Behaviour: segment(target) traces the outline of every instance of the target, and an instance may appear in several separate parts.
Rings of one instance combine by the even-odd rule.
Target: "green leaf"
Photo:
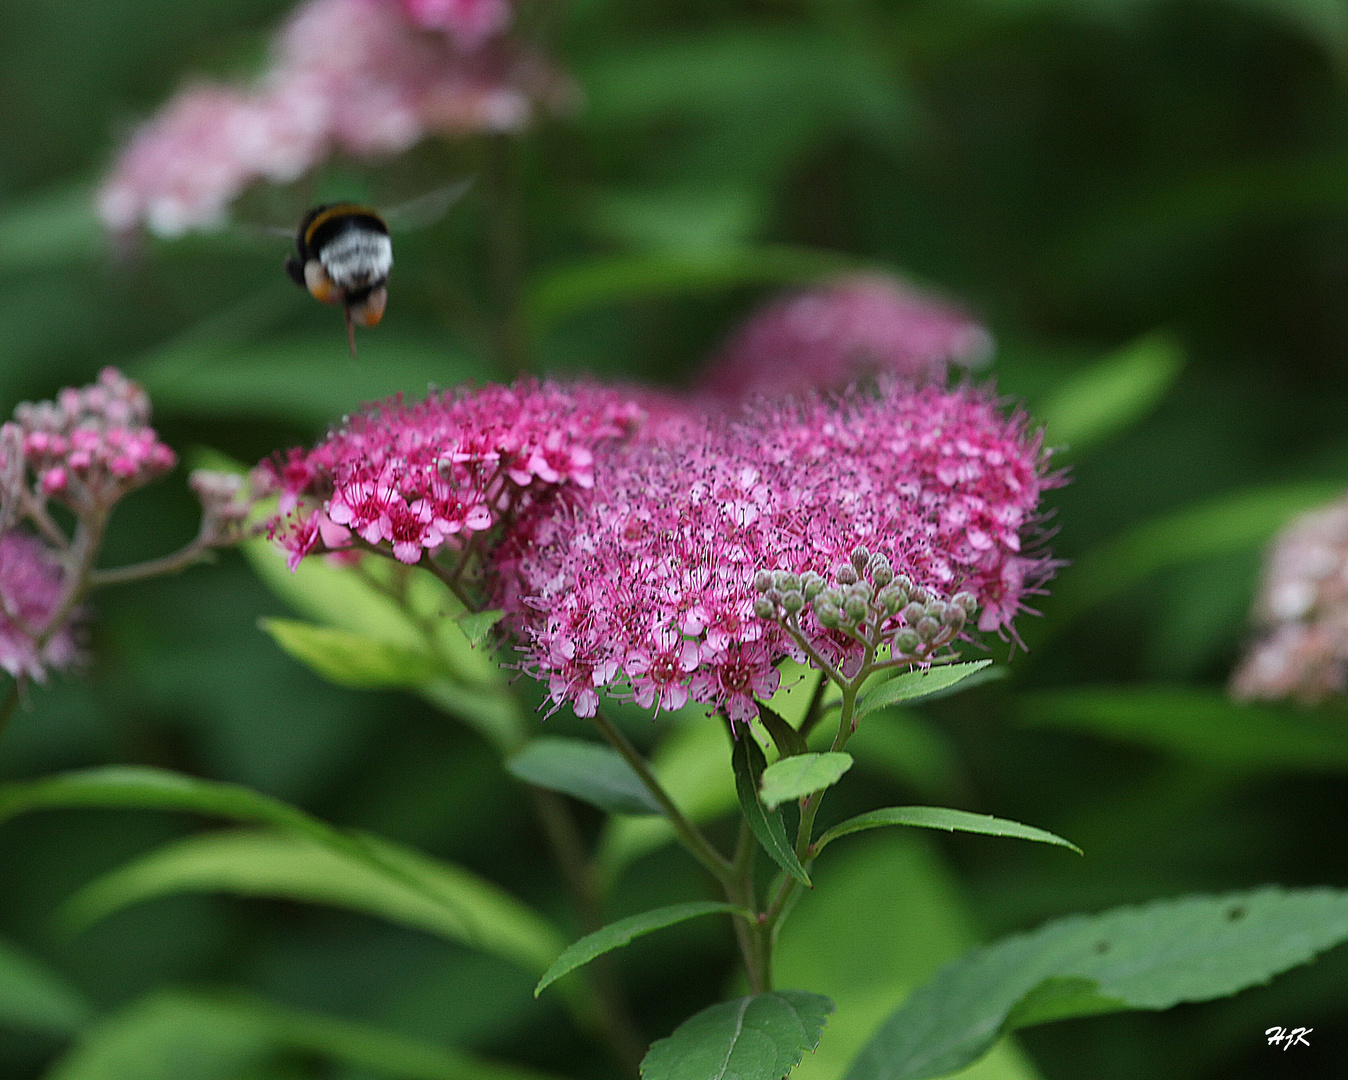
[[[471,645],[476,646],[482,639],[504,615],[504,611],[500,609],[492,609],[483,611],[465,614],[456,620],[458,625]]]
[[[56,972],[37,960],[24,954],[7,942],[0,940],[0,1030],[8,1028],[36,1031],[56,1035],[71,1035],[83,1028],[94,1016],[94,1008]]]
[[[427,649],[381,641],[366,635],[295,620],[264,617],[259,624],[284,651],[325,679],[338,685],[360,689],[398,688],[417,689],[445,673]]]
[[[980,1057],[1002,1031],[1031,1022],[1124,1009],[1165,1009],[1179,1003],[1215,999],[1261,983],[1348,939],[1348,891],[1326,889],[1288,890],[1270,887],[1247,893],[1191,897],[1117,909],[1094,916],[1072,916],[974,951],[946,966],[887,1019],[848,1072],[845,1080],[912,1080],[945,1075]]]
[[[67,903],[62,916],[78,929],[135,902],[173,893],[225,891],[245,896],[279,897],[348,908],[450,939],[501,957],[539,975],[565,946],[559,934],[541,916],[491,883],[466,870],[371,837],[360,838],[370,855],[365,859],[298,837],[243,831],[191,837],[160,848],[87,884]]]
[[[734,771],[736,791],[742,812],[759,843],[774,861],[786,872],[808,887],[811,883],[808,875],[795,853],[794,848],[787,836],[781,811],[766,810],[759,794],[759,788],[766,761],[764,754],[748,731],[742,731],[736,740],[732,753],[732,766]]]
[[[752,918],[752,914],[735,905],[722,902],[699,901],[671,905],[622,919],[582,938],[567,948],[548,969],[535,988],[535,998],[545,988],[556,980],[605,953],[629,943],[637,937],[703,915],[720,913],[737,914]]]
[[[233,1080],[247,1069],[259,1067],[280,1051],[311,1054],[402,1080],[546,1080],[540,1073],[518,1066],[486,1060],[349,1019],[338,1019],[286,1008],[258,998],[163,992],[142,999],[89,1033],[48,1075],[48,1080]]]
[[[806,739],[793,725],[767,703],[759,702],[757,706],[760,721],[768,732],[782,757],[787,757],[807,753],[809,749]]]
[[[269,824],[348,851],[353,842],[332,827],[297,808],[239,785],[206,780],[147,766],[113,766],[73,772],[0,786],[0,821],[30,810],[75,807],[129,808],[187,812],[212,815],[254,824]]]
[[[800,798],[833,785],[852,767],[853,759],[851,755],[840,752],[808,753],[782,759],[770,765],[763,771],[760,789],[761,801],[770,811],[785,802]]]
[[[926,670],[913,670],[898,675],[882,683],[870,691],[857,704],[854,716],[854,723],[869,713],[898,703],[916,700],[949,688],[989,666],[993,661],[985,660],[934,666]]]
[[[1244,772],[1299,770],[1336,773],[1348,772],[1348,743],[1341,714],[1232,701],[1223,691],[1181,687],[1086,687],[1078,689],[1031,693],[1017,699],[1016,711],[1025,724],[1085,732],[1106,738],[1145,745],[1186,758]]]
[[[978,920],[968,906],[966,885],[952,872],[928,833],[912,829],[885,829],[855,837],[810,867],[817,888],[794,892],[801,900],[781,930],[773,957],[774,978],[782,985],[807,986],[834,999],[838,1009],[829,1021],[828,1035],[791,1075],[791,1080],[838,1080],[880,1024],[913,989],[932,978],[941,967],[977,945]],[[1008,1037],[960,1080],[1042,1080],[1036,1070]],[[876,928],[902,928],[902,932],[877,932]]]
[[[88,263],[108,246],[95,212],[93,190],[82,184],[48,191],[18,205],[6,206],[0,214],[0,273],[26,274],[71,263]]]
[[[853,817],[826,831],[812,846],[815,855],[834,839],[853,833],[874,828],[897,825],[966,832],[1036,841],[1066,847],[1082,855],[1081,850],[1070,842],[1047,831],[1008,820],[954,809],[935,807],[909,806],[879,809]]]
[[[552,272],[537,283],[526,298],[527,319],[534,335],[542,335],[554,324],[582,310],[610,304],[680,294],[713,292],[753,284],[803,282],[856,267],[855,261],[843,254],[829,251],[782,246],[691,249],[659,253],[603,257]]]
[[[539,737],[506,761],[506,769],[517,778],[540,787],[569,794],[614,814],[661,814],[662,809],[638,776],[616,751],[608,747],[584,740],[558,737]]]
[[[698,1013],[680,1025],[670,1037],[654,1042],[640,1065],[643,1080],[782,1080],[799,1062],[805,1051],[815,1049],[834,1003],[821,995],[792,990],[782,990],[720,1003]]]
[[[1066,380],[1038,412],[1051,443],[1066,444],[1070,450],[1078,452],[1135,423],[1161,400],[1184,366],[1185,357],[1177,343],[1165,334],[1154,334],[1143,338],[1120,352]]]
[[[1123,592],[1162,569],[1182,563],[1261,546],[1296,514],[1319,506],[1342,494],[1343,481],[1276,485],[1227,495],[1147,522],[1086,555],[1055,585],[1053,598],[1045,606],[1052,630],[1059,630],[1081,613]]]

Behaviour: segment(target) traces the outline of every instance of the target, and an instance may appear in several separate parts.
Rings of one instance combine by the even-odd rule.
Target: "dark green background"
[[[1005,680],[928,708],[958,765],[951,803],[1048,827],[1085,847],[1084,861],[987,839],[936,840],[989,937],[1064,913],[1162,896],[1275,883],[1348,885],[1343,760],[1279,763],[1277,737],[1230,764],[1220,690],[1240,647],[1265,527],[1237,518],[1121,563],[1090,597],[1078,582],[1112,541],[1151,521],[1242,490],[1318,482],[1327,494],[1348,475],[1348,10],[1339,0],[931,0],[915,3],[856,0],[554,0],[527,26],[580,82],[586,106],[504,151],[477,141],[428,147],[374,169],[340,162],[292,191],[250,194],[241,218],[288,224],[318,192],[339,191],[391,202],[471,172],[479,183],[445,221],[401,239],[388,319],[348,360],[338,317],[309,302],[280,274],[281,250],[242,234],[148,244],[132,260],[114,260],[94,231],[86,200],[121,136],[192,73],[235,77],[257,69],[283,2],[37,0],[5,7],[0,46],[0,405],[46,396],[112,362],[150,386],[162,434],[182,452],[209,447],[247,461],[318,436],[328,420],[374,396],[495,374],[477,311],[491,311],[491,163],[514,155],[527,291],[554,273],[622,254],[700,267],[690,282],[576,304],[531,340],[534,368],[680,382],[767,290],[761,282],[715,283],[727,253],[765,244],[800,245],[895,269],[965,299],[998,335],[997,387],[1035,411],[1092,364],[1158,328],[1179,343],[1187,363],[1158,403],[1108,438],[1064,452],[1073,483],[1050,496],[1055,552],[1069,560]],[[88,671],[37,689],[0,746],[0,776],[16,778],[105,761],[151,763],[249,785],[462,862],[566,919],[526,802],[484,745],[413,698],[333,689],[282,654],[255,624],[285,610],[234,555],[176,578],[98,596]],[[138,906],[70,939],[52,927],[51,910],[91,876],[197,824],[162,815],[87,811],[33,815],[0,828],[0,935],[47,959],[109,1011],[163,986],[245,986],[295,1005],[361,1018],[585,1078],[608,1069],[551,1003],[533,1004],[525,976],[470,952],[352,915],[278,902],[184,897]],[[1046,1080],[1348,1075],[1348,950],[1229,1001],[1046,1026],[1021,1037]],[[644,1027],[653,1038],[723,992],[734,963],[728,930],[705,919],[619,954]],[[1150,708],[1158,735],[1126,741],[1023,723],[1054,713],[1035,692],[1105,686],[1186,690]],[[179,472],[122,507],[105,563],[158,555],[189,538],[196,521]],[[639,862],[618,884],[611,915],[703,894],[689,861],[668,850]],[[64,1050],[62,1041],[0,1030],[0,1077],[39,1077]],[[861,771],[827,816],[926,796],[895,779]],[[1272,1024],[1315,1026],[1312,1050],[1270,1051],[1261,1033]],[[340,1075],[332,1066],[297,1058],[252,1075],[270,1080]],[[1348,718],[1332,708],[1271,718],[1348,735]],[[1160,747],[1171,722],[1195,747],[1184,754]]]

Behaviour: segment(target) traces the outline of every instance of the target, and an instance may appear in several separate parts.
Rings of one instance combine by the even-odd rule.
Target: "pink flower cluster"
[[[338,550],[351,544],[353,533],[368,544],[382,546],[402,563],[417,563],[424,553],[489,530],[538,501],[546,493],[561,486],[591,487],[597,447],[630,431],[642,415],[640,408],[617,391],[522,381],[512,386],[493,385],[468,393],[434,395],[417,405],[393,399],[351,418],[311,451],[296,450],[259,468],[260,486],[281,491],[280,514],[271,524],[271,533],[289,553],[292,569],[310,550]]]
[[[544,58],[498,35],[510,18],[505,0],[309,0],[294,13],[274,44],[274,61],[257,88],[249,90],[207,83],[189,86],[135,133],[97,195],[100,214],[107,228],[122,233],[143,224],[160,236],[223,225],[229,204],[253,181],[290,182],[336,151],[370,158],[403,152],[428,135],[514,130],[526,125],[539,110],[565,107],[573,95],[570,85]]]
[[[579,715],[593,714],[601,690],[628,692],[641,704],[675,709],[691,698],[723,709],[737,722],[755,714],[754,699],[770,696],[777,686],[776,662],[798,650],[779,626],[754,614],[754,575],[763,569],[827,575],[860,544],[889,555],[895,571],[938,593],[971,592],[978,602],[981,630],[1008,628],[1025,595],[1052,571],[1046,556],[1024,550],[1043,491],[1060,481],[1045,472],[1046,455],[1021,416],[1004,417],[992,399],[971,389],[949,391],[885,382],[875,394],[752,404],[739,417],[691,418],[603,453],[595,464],[593,485],[522,515],[496,555],[497,597],[526,652],[526,666],[547,681],[553,703],[569,702]],[[833,663],[849,664],[845,637],[808,620],[811,644]]]
[[[74,632],[68,621],[41,644],[43,633],[56,613],[64,592],[64,574],[56,557],[43,543],[25,532],[11,530],[0,534],[0,667],[16,679],[26,677],[42,681],[47,670],[71,667],[80,657]]]
[[[19,404],[12,420],[0,427],[0,451],[6,483],[5,500],[11,508],[27,494],[27,473],[36,479],[31,495],[39,501],[48,497],[72,507],[77,513],[108,508],[128,492],[147,483],[173,468],[177,457],[148,425],[151,404],[143,389],[109,366],[88,387],[63,389],[54,401]]]
[[[852,275],[782,297],[753,315],[710,362],[701,380],[703,388],[720,397],[735,400],[757,393],[776,395],[815,389],[840,389],[856,381],[884,374],[916,384],[945,382],[949,362],[974,367],[989,359],[993,346],[991,334],[966,313],[885,274],[869,273]]]
[[[1267,558],[1252,617],[1261,635],[1241,661],[1232,678],[1232,693],[1239,699],[1292,699],[1311,704],[1348,690],[1348,496],[1297,518],[1275,539]]]

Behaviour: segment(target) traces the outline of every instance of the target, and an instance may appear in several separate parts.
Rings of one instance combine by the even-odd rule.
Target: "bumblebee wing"
[[[472,187],[476,177],[470,176],[402,203],[381,214],[391,231],[406,231],[426,227],[441,219]]]

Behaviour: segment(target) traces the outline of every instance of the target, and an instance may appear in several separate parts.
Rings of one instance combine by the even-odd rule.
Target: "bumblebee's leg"
[[[354,327],[353,312],[351,306],[344,306],[346,328],[351,358],[355,358],[357,354]]]
[[[355,321],[364,327],[370,328],[378,325],[385,311],[387,300],[387,289],[383,285],[369,291],[367,295],[356,302],[348,303],[348,310],[353,316]]]
[[[319,259],[309,259],[303,267],[304,283],[309,292],[321,302],[331,304],[336,303],[343,299],[343,292],[331,279]]]
[[[285,269],[288,276],[299,286],[307,289],[304,267],[300,260],[297,256],[292,254],[285,260]]]

